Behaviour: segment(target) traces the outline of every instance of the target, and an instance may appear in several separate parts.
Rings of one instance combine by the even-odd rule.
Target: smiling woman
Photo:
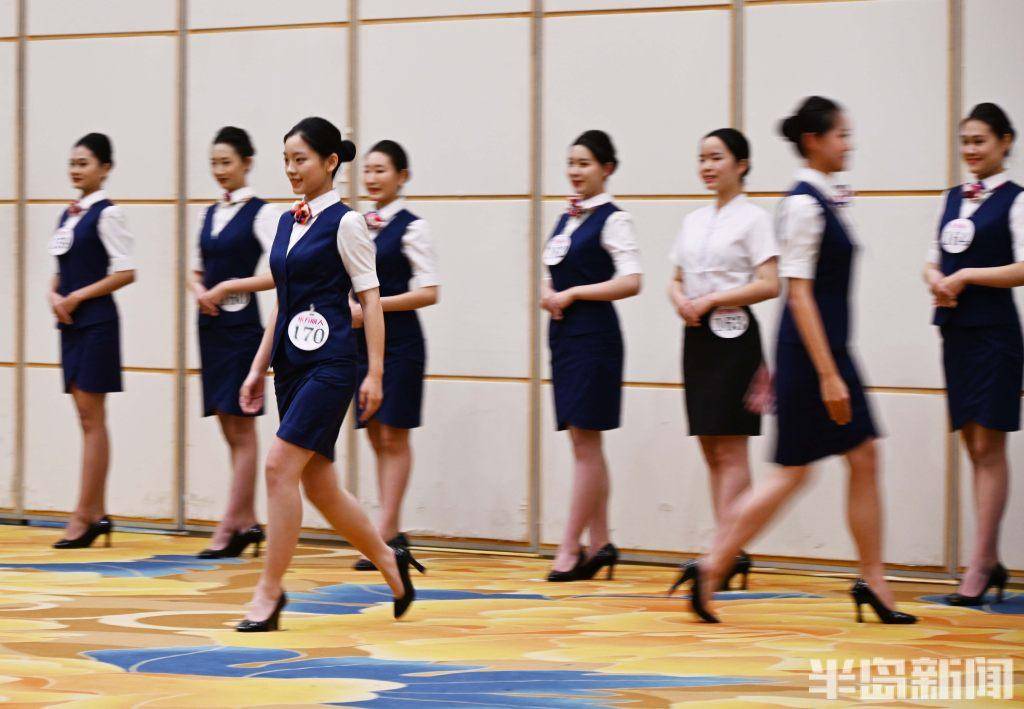
[[[72,184],[82,195],[61,214],[57,229],[50,240],[49,251],[57,260],[57,271],[52,280],[49,301],[60,332],[61,354],[65,392],[72,394],[83,435],[81,478],[78,503],[66,529],[65,537],[53,545],[58,548],[88,548],[100,535],[105,535],[107,546],[111,543],[112,522],[106,515],[106,481],[109,465],[109,439],[106,424],[106,393],[122,391],[120,331],[119,316],[112,294],[135,279],[133,256],[134,237],[127,229],[123,212],[105,196],[102,188],[113,166],[113,149],[108,136],[90,132],[73,146],[69,162],[69,173]]]

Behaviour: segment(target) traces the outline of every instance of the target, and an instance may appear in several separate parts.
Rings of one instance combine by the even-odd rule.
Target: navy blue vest
[[[948,253],[941,248],[941,232],[948,222],[959,218],[963,196],[962,188],[952,188],[947,195],[945,209],[939,228],[940,269],[946,276],[966,267],[982,268],[1003,266],[1014,263],[1013,240],[1009,218],[1011,208],[1016,198],[1024,189],[1015,183],[1008,181],[997,188],[990,194],[969,219],[975,225],[975,235],[969,247],[960,254]],[[983,326],[1017,324],[1019,320],[1011,289],[972,285],[968,285],[960,295],[955,308],[936,308],[933,320],[934,325]]]
[[[257,215],[265,202],[257,198],[251,198],[243,205],[216,236],[212,235],[213,217],[216,207],[212,206],[207,209],[200,235],[200,248],[202,256],[204,286],[208,289],[226,280],[253,276],[264,249],[254,232],[254,223]],[[250,303],[240,311],[232,312],[221,309],[217,318],[199,313],[198,321],[201,328],[213,325],[224,327],[261,323],[256,294],[250,294]]]
[[[572,287],[600,283],[612,279],[615,274],[615,265],[610,255],[601,243],[601,234],[609,216],[621,210],[611,202],[595,207],[572,234],[570,247],[561,262],[548,268],[554,290],[561,292]],[[550,320],[549,336],[566,336],[619,330],[619,324],[615,308],[611,301],[576,301],[565,310],[563,320]],[[552,233],[552,237],[562,234],[569,218],[568,214],[563,214]]]
[[[409,291],[409,282],[413,276],[412,267],[402,250],[402,239],[408,227],[419,218],[404,208],[394,216],[375,238],[377,275],[380,282],[380,297],[396,296]],[[416,310],[388,312],[384,313],[386,337],[388,342],[422,338],[423,334]]]
[[[113,204],[110,200],[104,199],[95,203],[83,214],[73,229],[74,237],[72,246],[66,253],[57,257],[59,266],[59,279],[57,291],[62,296],[101,280],[108,275],[110,258],[100,238],[98,225],[102,211]],[[72,314],[73,323],[69,325],[57,324],[60,329],[76,328],[118,319],[118,313],[112,294],[83,301]],[[63,226],[69,216],[66,209],[59,221],[59,226]]]
[[[278,371],[302,367],[325,361],[355,361],[356,350],[347,295],[351,288],[351,281],[337,248],[337,232],[342,218],[351,209],[340,202],[327,207],[317,216],[308,230],[288,253],[288,247],[294,219],[291,213],[285,211],[280,220],[269,260],[276,286],[278,311],[275,327],[271,364]],[[285,331],[295,314],[309,310],[311,305],[327,320],[330,330],[327,341],[318,350],[304,351],[294,346]]]
[[[801,182],[794,187],[788,196],[807,195],[815,199],[822,207],[825,223],[814,277],[813,292],[830,347],[834,350],[841,350],[847,346],[850,330],[849,297],[856,246],[836,212],[833,203],[809,183]],[[789,344],[803,344],[787,300],[780,323],[779,342]]]

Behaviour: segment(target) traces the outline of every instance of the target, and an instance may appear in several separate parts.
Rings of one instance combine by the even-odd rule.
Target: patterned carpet
[[[344,706],[353,707],[720,707],[905,706],[918,703],[884,692],[896,683],[877,666],[869,677],[870,690],[884,693],[876,702],[860,700],[862,664],[879,658],[905,662],[906,687],[923,687],[921,657],[985,677],[976,658],[1011,658],[1016,661],[1015,697],[1024,699],[1024,593],[1010,593],[1004,603],[977,609],[953,608],[939,604],[947,585],[897,583],[902,608],[923,618],[916,626],[855,624],[848,580],[755,572],[749,590],[717,594],[717,608],[725,623],[717,626],[695,623],[681,597],[664,597],[674,571],[662,567],[622,566],[613,580],[551,585],[542,581],[549,563],[527,557],[418,552],[429,573],[416,579],[421,597],[402,622],[391,619],[390,593],[377,574],[351,571],[352,550],[302,545],[286,581],[292,602],[282,618],[283,632],[249,635],[232,632],[260,568],[260,559],[201,561],[190,556],[204,546],[205,539],[118,532],[113,548],[56,551],[49,547],[59,530],[0,525],[0,701],[13,706],[108,707]],[[830,659],[839,676],[839,699],[826,702],[826,681],[810,673],[827,674]],[[1009,706],[1009,701],[978,698],[971,705]],[[953,701],[932,701],[929,706],[963,706]]]

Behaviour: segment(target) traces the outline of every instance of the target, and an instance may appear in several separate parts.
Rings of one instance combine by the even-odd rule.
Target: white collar
[[[327,208],[341,201],[340,194],[333,189],[328,191],[307,203],[310,211],[311,217],[315,217]]]
[[[748,198],[746,194],[741,192],[720,208],[718,207],[717,202],[711,205],[712,212],[716,214],[721,214],[730,212],[737,208],[740,208],[748,202]]]
[[[812,168],[806,167],[799,169],[796,175],[797,181],[809,183],[830,199],[835,199],[837,195],[836,183],[833,177]]]
[[[984,186],[986,192],[990,193],[991,192],[999,187],[1009,180],[1009,176],[1007,170],[1002,171],[990,176],[981,181]]]
[[[93,205],[103,200],[107,199],[105,192],[101,189],[91,193],[88,196],[80,198],[77,202],[78,206],[83,210],[88,209]]]
[[[387,222],[392,220],[397,214],[405,208],[405,199],[401,197],[398,197],[386,206],[376,209],[375,210],[383,221]]]
[[[255,194],[251,187],[245,185],[237,189],[228,193],[228,198],[227,203],[233,205],[253,198]]]
[[[582,209],[589,210],[614,201],[612,195],[606,192],[602,192],[588,199],[580,201],[578,206]]]

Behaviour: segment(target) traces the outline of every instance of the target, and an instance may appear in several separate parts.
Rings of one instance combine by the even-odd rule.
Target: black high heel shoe
[[[850,591],[856,608],[856,618],[858,623],[863,622],[861,606],[866,603],[871,606],[883,624],[913,624],[917,622],[917,617],[909,614],[887,608],[870,588],[864,579],[858,578]]]
[[[258,558],[260,545],[265,539],[264,530],[257,524],[242,532],[233,532],[228,544],[223,549],[205,549],[196,555],[199,559],[235,558],[241,556],[250,544],[254,544],[253,558]]]
[[[980,594],[973,596],[967,596],[957,592],[946,596],[946,602],[951,606],[974,607],[984,605],[984,599],[988,589],[992,587],[996,588],[996,602],[1002,602],[1004,598],[1004,593],[1009,577],[1007,570],[1002,564],[998,562],[990,574]]]
[[[114,527],[112,522],[108,516],[105,516],[96,522],[90,524],[84,533],[78,537],[73,539],[62,539],[52,544],[52,547],[56,549],[69,549],[86,548],[90,547],[99,536],[105,535],[105,547],[109,548],[112,544],[111,539],[111,535]]]
[[[576,563],[571,569],[564,571],[551,570],[545,579],[549,582],[568,582],[578,580],[578,575],[580,568],[585,564],[585,553],[581,550],[578,554]]]
[[[399,533],[385,543],[394,549],[403,548],[408,549],[410,545],[409,540],[404,533]],[[359,571],[371,571],[378,569],[368,558],[359,558],[353,565],[353,569]]]
[[[741,550],[740,554],[736,556],[734,564],[731,570],[723,581],[719,590],[726,591],[731,590],[730,585],[732,578],[738,575],[742,576],[741,590],[747,590],[749,573],[752,567],[752,561],[748,554]]]
[[[619,555],[618,549],[612,544],[608,543],[601,548],[594,556],[577,566],[576,575],[576,580],[591,580],[603,567],[607,566],[608,570],[606,578],[609,580],[613,580],[614,568],[618,561]]]
[[[691,560],[679,566],[680,575],[668,590],[667,595],[671,596],[678,588],[687,582],[691,582],[691,597],[690,601],[692,610],[702,621],[710,623],[720,623],[719,619],[707,609],[700,595],[702,581],[699,566],[697,560]]]
[[[415,599],[415,589],[411,581],[409,569],[410,565],[414,567],[421,573],[426,573],[425,567],[416,560],[408,548],[398,548],[394,550],[395,557],[403,587],[404,593],[402,597],[394,599],[394,618],[399,619],[405,614]]]
[[[247,633],[276,631],[279,630],[279,618],[282,611],[287,604],[287,595],[282,591],[273,611],[269,617],[260,621],[245,619],[236,626],[236,631]]]

